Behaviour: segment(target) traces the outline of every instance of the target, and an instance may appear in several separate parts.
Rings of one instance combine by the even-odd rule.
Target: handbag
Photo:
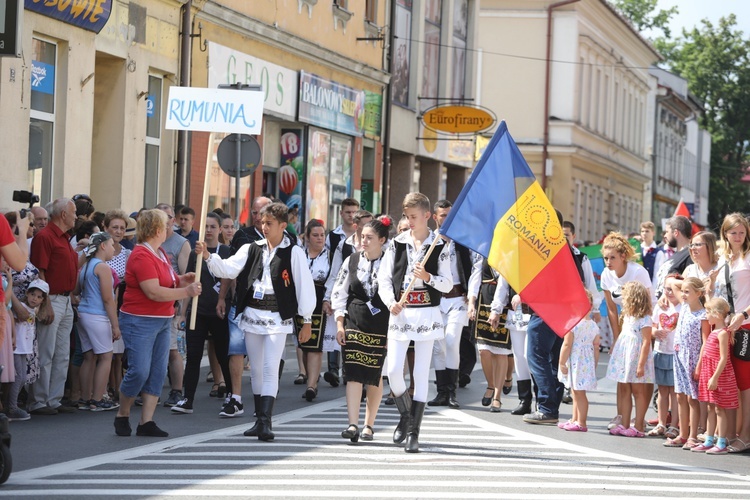
[[[734,334],[734,343],[732,353],[734,357],[743,361],[750,361],[750,330],[745,328],[739,328]],[[735,315],[735,308],[733,300],[733,295],[731,287],[729,271],[729,266],[725,264],[725,277],[728,300],[730,307],[730,313]]]

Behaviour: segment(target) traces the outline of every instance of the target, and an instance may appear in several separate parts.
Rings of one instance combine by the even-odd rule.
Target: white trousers
[[[513,352],[514,356],[514,363],[517,380],[527,380],[532,379],[528,365],[526,353],[526,339],[527,335],[526,328],[520,330],[513,327],[509,327]]]
[[[253,394],[277,397],[279,380],[279,364],[284,351],[287,334],[258,334],[245,332],[245,342],[251,368],[251,381]]]
[[[410,341],[399,341],[388,338],[387,372],[389,379],[389,385],[394,396],[399,398],[407,389],[404,377],[404,365]],[[414,401],[426,402],[428,393],[428,381],[434,340],[414,341],[415,356],[413,372],[414,380]]]

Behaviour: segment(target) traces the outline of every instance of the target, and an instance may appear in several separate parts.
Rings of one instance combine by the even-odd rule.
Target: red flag
[[[692,227],[692,233],[693,235],[702,230],[702,228],[692,220],[692,216],[687,206],[681,198],[673,215],[676,216],[683,216],[687,218],[691,221]]]

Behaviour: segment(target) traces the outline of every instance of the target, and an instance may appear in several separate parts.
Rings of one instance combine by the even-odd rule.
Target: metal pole
[[[242,139],[241,134],[234,134],[235,145],[236,149],[236,161],[235,194],[235,204],[236,220],[239,228],[241,210],[240,197],[241,191],[240,187],[241,177],[241,149]]]
[[[188,136],[189,132],[184,130],[179,130],[177,134],[177,162],[175,172],[175,189],[174,193],[175,203],[186,203],[186,182],[187,176],[189,150],[188,143]],[[191,40],[192,27],[190,18],[192,7],[192,0],[188,0],[183,7],[182,16],[182,31],[180,61],[180,76],[179,85],[187,88],[190,84]]]
[[[391,129],[392,113],[391,109],[392,103],[392,92],[393,62],[394,54],[393,47],[395,39],[395,16],[396,1],[393,0],[389,3],[390,13],[388,40],[388,51],[387,60],[389,76],[389,80],[386,89],[386,94],[383,108],[386,114],[383,137],[383,159],[381,201],[381,212],[385,213],[389,213],[390,206],[389,205],[391,169],[391,141],[390,136],[392,128]]]

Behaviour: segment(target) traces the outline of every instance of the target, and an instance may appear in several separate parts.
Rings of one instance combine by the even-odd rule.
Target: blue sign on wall
[[[31,74],[31,90],[34,91],[54,95],[55,67],[49,64],[33,60],[32,59]]]
[[[324,79],[312,74],[300,71],[298,115],[298,121],[318,126],[353,136],[362,136],[365,122],[365,94],[363,90],[354,89],[344,85]]]
[[[96,33],[100,32],[107,22],[111,14],[113,0],[78,0],[74,1],[66,0],[25,0],[25,9],[29,10]]]
[[[153,117],[154,115],[155,103],[155,96],[153,95],[148,95],[146,99],[146,103],[147,117]]]

